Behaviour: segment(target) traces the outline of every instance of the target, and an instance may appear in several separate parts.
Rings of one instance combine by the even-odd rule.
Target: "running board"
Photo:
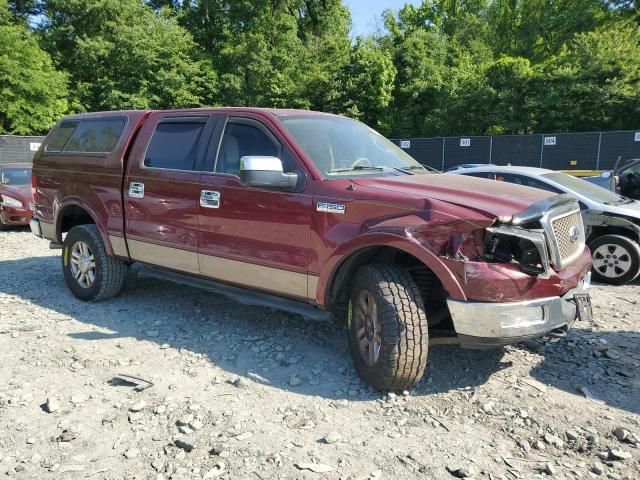
[[[317,308],[310,304],[273,295],[241,288],[200,277],[184,274],[147,265],[142,265],[138,275],[162,279],[224,295],[242,304],[247,305],[267,307],[285,311],[303,316],[314,320],[329,321],[333,318],[331,313]]]

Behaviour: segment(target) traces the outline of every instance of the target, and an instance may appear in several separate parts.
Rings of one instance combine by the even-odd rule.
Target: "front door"
[[[205,114],[185,115],[158,112],[150,115],[139,133],[138,138],[150,138],[149,143],[136,143],[129,156],[129,163],[124,188],[124,196],[127,245],[131,259],[189,273],[199,274],[197,254],[198,242],[198,212],[201,187],[200,180],[205,148],[215,126],[215,118]]]
[[[217,148],[208,148],[214,153],[209,160],[210,170],[202,175],[202,187],[209,200],[200,203],[198,246],[198,257],[201,274],[230,283],[253,288],[276,294],[305,300],[315,297],[315,286],[309,292],[307,271],[310,259],[310,217],[312,205],[311,184],[299,162],[265,124],[255,119],[244,117],[228,117],[216,138]],[[299,173],[299,183],[293,191],[248,187],[240,184],[240,158],[250,155],[275,156],[282,160],[285,172]]]

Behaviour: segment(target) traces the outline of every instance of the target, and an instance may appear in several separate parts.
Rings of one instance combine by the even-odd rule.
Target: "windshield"
[[[299,116],[284,116],[280,119],[319,170],[327,177],[389,174],[396,175],[432,173],[394,144],[372,129],[357,121],[342,117],[301,115]]]
[[[29,185],[31,182],[31,169],[25,168],[5,168],[1,170],[1,183],[4,185]]]
[[[596,202],[609,204],[624,203],[627,199],[611,191],[581,179],[564,173],[557,172],[543,174],[542,177],[565,187],[570,190]]]

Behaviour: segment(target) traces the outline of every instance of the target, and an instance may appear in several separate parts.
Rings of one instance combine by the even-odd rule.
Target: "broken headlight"
[[[483,257],[484,261],[500,263],[517,263],[522,272],[530,275],[545,276],[549,274],[549,257],[545,235],[541,230],[529,230],[516,227],[504,226],[487,228],[487,247]]]

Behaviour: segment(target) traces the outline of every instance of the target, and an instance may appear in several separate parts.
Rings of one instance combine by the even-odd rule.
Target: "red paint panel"
[[[586,247],[583,255],[573,263],[559,272],[552,272],[550,278],[545,279],[531,276],[521,272],[517,265],[509,264],[494,264],[482,262],[469,262],[465,263],[448,258],[443,259],[444,264],[451,270],[469,300],[489,302],[507,302],[559,296],[576,287],[591,268],[591,254]]]
[[[200,207],[199,246],[200,253],[253,263],[303,273],[307,272],[309,257],[309,227],[311,204],[311,197],[302,193],[261,190],[244,186],[235,178],[215,175],[203,175],[203,188],[220,192],[221,208],[213,209]]]
[[[164,113],[151,113],[144,123],[132,148],[128,160],[127,172],[124,184],[124,201],[126,212],[126,234],[128,239],[133,239],[194,252],[197,252],[198,242],[198,210],[200,191],[200,172],[150,168],[143,166],[146,149],[153,134]],[[135,182],[144,184],[144,198],[132,198],[128,192],[130,184]]]

